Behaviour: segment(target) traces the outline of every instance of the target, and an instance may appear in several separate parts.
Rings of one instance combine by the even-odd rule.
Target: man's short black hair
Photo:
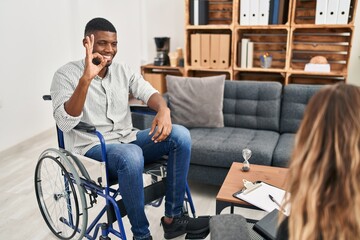
[[[116,33],[116,30],[113,24],[109,21],[103,18],[102,18],[98,17],[100,18],[95,18],[89,21],[86,25],[84,34],[86,36],[96,31],[107,31]]]

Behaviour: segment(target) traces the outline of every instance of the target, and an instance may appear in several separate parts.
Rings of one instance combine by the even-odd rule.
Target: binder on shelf
[[[220,37],[219,51],[220,60],[219,63],[219,68],[228,68],[230,64],[229,60],[230,58],[230,35],[228,34],[221,34]]]
[[[200,34],[200,40],[201,44],[200,53],[200,60],[201,58],[200,66],[203,67],[210,67],[210,34]]]
[[[207,0],[190,0],[190,7],[189,5],[190,11],[190,24],[193,25],[204,25],[208,24],[209,6],[209,1]]]
[[[277,23],[279,24],[283,24],[285,11],[285,0],[279,0],[278,18]]]
[[[269,16],[270,4],[270,0],[259,0],[259,17],[258,24],[261,25],[268,25],[269,23]]]
[[[197,67],[201,66],[200,65],[201,57],[200,52],[201,54],[201,43],[200,34],[191,34],[190,39],[191,37],[190,41],[191,47],[190,45],[191,55],[191,65]]]
[[[249,25],[250,23],[250,1],[252,0],[241,0],[240,3],[240,25]]]
[[[280,2],[279,1],[281,0],[271,0],[270,3],[269,21],[270,24],[278,24],[279,10],[279,6]]]
[[[259,23],[259,0],[251,0],[250,3],[250,14],[249,25],[258,25]]]
[[[337,20],[337,24],[348,24],[349,20],[350,2],[352,1],[348,0],[341,0],[340,2],[339,0],[338,13]]]
[[[241,68],[246,68],[247,66],[247,50],[248,42],[251,40],[247,38],[242,38],[241,41]]]
[[[327,0],[326,1],[322,0],[317,0],[316,3],[316,9],[315,20],[315,24],[326,24],[327,8]]]
[[[218,34],[211,34],[210,37],[210,67],[213,68],[219,68],[220,56],[220,51],[221,47],[223,47],[220,43],[220,35]]]
[[[252,68],[253,66],[253,57],[254,47],[254,43],[249,41],[247,45],[247,68]]]
[[[337,22],[338,10],[339,4],[339,0],[328,0],[327,10],[326,23],[327,24],[336,24]],[[317,0],[319,1],[321,0]]]

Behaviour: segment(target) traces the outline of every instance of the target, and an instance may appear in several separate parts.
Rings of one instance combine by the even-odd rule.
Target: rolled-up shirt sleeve
[[[141,100],[145,103],[147,103],[149,99],[154,93],[158,93],[158,92],[149,82],[145,80],[141,74],[136,73],[132,72],[126,65],[125,69],[128,79],[130,79],[129,83],[130,85],[130,90],[134,97]]]
[[[51,87],[50,92],[52,98],[53,110],[53,115],[58,127],[64,132],[68,132],[74,128],[80,121],[82,117],[82,113],[78,116],[75,117],[68,114],[65,109],[64,105],[67,100],[71,97],[76,87],[75,83],[68,79],[66,74],[64,73],[65,69],[59,69],[54,75]]]

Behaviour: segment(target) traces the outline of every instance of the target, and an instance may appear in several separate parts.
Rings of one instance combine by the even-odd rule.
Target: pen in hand
[[[277,202],[273,196],[269,194],[268,197],[269,195],[270,200],[274,202],[279,208],[279,210],[283,212],[284,213],[285,213],[285,209],[283,208],[279,202]]]

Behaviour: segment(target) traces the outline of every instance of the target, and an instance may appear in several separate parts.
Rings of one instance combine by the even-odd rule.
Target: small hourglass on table
[[[246,172],[250,170],[250,165],[249,161],[248,161],[252,154],[251,150],[247,148],[246,148],[242,150],[242,155],[244,159],[243,165],[242,167],[242,171]]]

